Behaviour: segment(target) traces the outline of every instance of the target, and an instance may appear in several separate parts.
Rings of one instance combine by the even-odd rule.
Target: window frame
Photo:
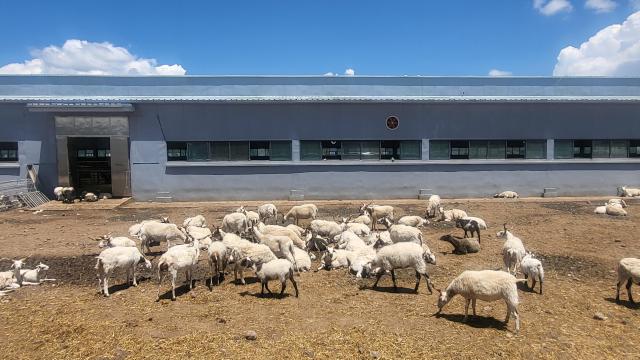
[[[19,162],[19,155],[18,142],[0,142],[0,162]]]
[[[449,159],[456,160],[462,159],[469,160],[469,140],[449,140]],[[456,149],[456,154],[454,154],[454,149]],[[461,152],[460,149],[464,151]],[[464,150],[466,148],[466,153]],[[454,142],[456,146],[454,146]]]

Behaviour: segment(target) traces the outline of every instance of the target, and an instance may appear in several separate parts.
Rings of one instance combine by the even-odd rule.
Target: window
[[[554,155],[556,159],[566,159],[573,158],[573,140],[554,140]]]
[[[200,142],[187,142],[187,161],[207,161],[209,158],[209,142],[198,141]]]
[[[216,141],[210,143],[210,159],[213,161],[228,161],[230,157],[229,155],[230,149],[229,142],[223,141]]]
[[[610,157],[613,158],[625,158],[629,157],[628,149],[629,147],[629,141],[625,140],[611,140],[610,145]]]
[[[321,141],[304,141],[300,141],[300,160],[306,161],[321,160],[322,158]]]
[[[184,142],[167,142],[167,161],[187,161],[187,144]]]
[[[0,162],[14,162],[18,161],[18,142],[0,142]]]
[[[609,140],[593,140],[592,143],[592,149],[591,153],[593,158],[609,158],[610,156],[610,147]]]
[[[169,161],[237,161],[260,160],[291,160],[291,141],[214,141],[212,142],[200,141],[194,142],[167,142],[167,157]],[[107,149],[106,157],[111,157]],[[99,152],[97,156],[101,156]]]
[[[488,142],[488,149],[487,158],[490,159],[505,159],[506,149],[506,144],[504,140],[491,140],[489,141]]]
[[[574,158],[590,158],[592,157],[592,153],[593,143],[591,140],[574,140],[573,145],[573,150]]]
[[[360,155],[362,160],[380,160],[380,141],[361,141],[361,151]]]
[[[270,141],[271,149],[271,155],[270,160],[275,161],[292,161],[292,141]]]
[[[462,141],[459,140],[455,141],[451,141],[450,144],[450,158],[453,159],[468,159],[469,157],[469,142],[467,141]]]
[[[400,141],[381,141],[380,146],[380,158],[385,160],[396,159],[400,159]]]
[[[95,153],[93,149],[78,149],[77,152],[77,158],[84,159],[90,158],[94,158],[95,157]]]
[[[358,141],[342,141],[342,153],[341,160],[360,160],[361,156],[361,143]]]
[[[250,145],[249,142],[243,141],[232,141],[228,143],[230,148],[229,153],[229,161],[246,161],[250,159],[249,154]]]
[[[526,154],[525,145],[525,140],[506,140],[506,159],[524,159]]]
[[[469,159],[485,159],[487,158],[488,146],[488,142],[486,141],[479,141],[475,140],[469,142]]]
[[[422,159],[422,141],[418,140],[419,141],[413,140],[405,140],[400,142],[400,155],[399,160],[418,160]]]
[[[341,148],[342,146],[341,141],[337,141],[331,140],[333,141],[321,141],[321,148],[322,160],[341,160],[342,158],[341,153],[342,155]]]
[[[449,159],[450,150],[449,149],[449,141],[437,140],[431,140],[429,145],[429,156],[431,160],[444,160]]]
[[[251,141],[250,144],[250,149],[249,153],[250,157],[250,160],[270,160],[270,142],[266,141]]]
[[[97,157],[100,158],[111,158],[110,149],[98,149],[97,152]]]
[[[633,158],[637,158],[640,157],[640,140],[630,140],[629,143],[629,157]]]
[[[546,140],[526,140],[526,159],[546,159]]]

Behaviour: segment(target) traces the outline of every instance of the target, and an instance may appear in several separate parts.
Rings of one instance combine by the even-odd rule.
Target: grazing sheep
[[[411,268],[415,270],[416,278],[416,283],[414,291],[417,293],[421,277],[424,276],[429,292],[432,293],[431,281],[427,272],[427,263],[436,264],[436,258],[428,248],[414,243],[403,242],[386,246],[379,249],[374,259],[365,265],[365,273],[371,273],[371,269],[378,269],[375,271],[377,277],[373,287],[375,289],[381,277],[388,271],[391,273],[394,289],[397,290],[395,273],[395,269],[400,269]]]
[[[431,195],[428,200],[426,214],[428,218],[433,218],[437,216],[440,210],[441,206],[441,200],[440,196],[436,195]]]
[[[253,211],[247,211],[244,206],[242,206],[236,210],[237,213],[241,213],[245,215],[247,219],[249,226],[249,227],[257,225],[260,221],[261,221],[258,213]]]
[[[208,246],[208,256],[207,256],[210,272],[210,284],[213,284],[214,268],[216,276],[217,284],[218,286],[221,280],[224,276],[224,271],[226,267],[229,260],[230,252],[227,247],[222,241],[212,241]]]
[[[304,250],[294,246],[293,251],[294,249],[293,255],[295,259],[295,263],[296,271],[301,272],[308,272],[311,268],[311,259],[308,253]]]
[[[604,205],[611,205],[618,204],[624,208],[628,207],[627,206],[626,202],[622,199],[614,198],[613,199],[609,199],[607,203]]]
[[[479,225],[476,221],[472,219],[458,219],[456,220],[456,224],[455,226],[464,230],[464,236],[466,239],[468,231],[471,235],[472,238],[474,233],[474,232],[478,235],[477,236],[479,244],[481,240],[480,227]]]
[[[229,233],[235,233],[239,235],[248,232],[249,228],[250,228],[248,218],[242,213],[233,212],[235,213],[228,214],[223,217],[222,226],[222,230]]]
[[[615,205],[606,205],[606,214],[612,216],[627,216],[627,212],[618,204],[613,204]]]
[[[133,281],[133,286],[137,286],[137,282],[135,274],[135,268],[137,264],[144,262],[147,269],[151,269],[151,262],[145,258],[138,248],[134,247],[114,247],[103,250],[97,257],[97,261],[95,267],[97,271],[99,290],[104,296],[109,297],[108,286],[108,279],[116,269],[121,268],[126,269],[127,279],[127,285],[132,277]]]
[[[640,259],[634,258],[624,258],[620,260],[617,270],[618,275],[617,290],[616,301],[619,302],[620,300],[620,289],[622,284],[626,282],[626,287],[628,295],[629,301],[632,303],[634,303],[631,290],[632,284],[640,284]]]
[[[440,236],[440,240],[448,242],[455,247],[454,248],[453,253],[463,255],[470,253],[475,253],[479,252],[481,248],[479,241],[473,238],[459,238],[452,235],[445,235],[441,237]]]
[[[240,281],[242,285],[246,284],[243,274],[244,267],[241,266],[240,258],[241,259],[248,257],[256,261],[267,262],[277,258],[273,253],[269,247],[263,244],[256,244],[244,239],[233,233],[226,233],[218,227],[214,233],[213,237],[221,239],[223,244],[230,250],[230,261],[232,257],[234,261],[234,277],[236,284],[238,281],[238,271],[240,274]]]
[[[306,243],[302,239],[301,235],[296,229],[287,227],[283,227],[278,225],[266,225],[260,221],[257,225],[259,231],[264,234],[271,235],[285,236],[289,237],[295,246],[301,249],[306,249]]]
[[[519,198],[519,196],[516,192],[512,191],[503,191],[503,192],[496,194],[492,197],[497,198]]]
[[[170,222],[168,217],[162,217],[159,219],[145,220],[139,223],[135,224],[130,227],[129,228],[128,232],[130,237],[139,237],[141,228],[145,223],[149,222],[170,223]]]
[[[371,218],[371,222],[372,230],[374,230],[379,220],[385,218],[392,220],[394,219],[394,207],[387,205],[375,205],[371,203],[369,204],[362,204],[360,210],[364,212],[364,211],[368,212]]]
[[[429,221],[425,218],[423,218],[419,216],[402,216],[397,222],[397,224],[420,228],[424,226],[429,224]]]
[[[23,285],[38,285],[45,281],[56,281],[56,279],[52,279],[46,278],[47,273],[50,267],[41,262],[33,269],[21,269],[20,271],[23,281]]]
[[[635,197],[640,196],[640,189],[636,188],[629,188],[625,186],[622,186],[621,188],[623,197]]]
[[[304,219],[310,219],[315,220],[317,216],[318,209],[316,205],[312,204],[304,204],[300,205],[294,206],[287,212],[283,218],[283,223],[290,219],[294,221],[295,225],[299,225],[299,220]]]
[[[519,316],[517,307],[519,302],[516,282],[522,282],[527,280],[518,280],[512,275],[501,271],[485,270],[480,271],[465,271],[451,282],[444,292],[436,289],[440,294],[438,302],[438,310],[437,314],[441,313],[444,306],[456,295],[460,295],[465,298],[465,315],[463,321],[466,322],[468,317],[468,309],[471,302],[474,316],[476,315],[476,300],[479,299],[485,301],[494,301],[502,299],[506,302],[507,308],[507,313],[505,322],[507,324],[512,314],[516,320],[515,330],[516,334],[520,328]]]
[[[422,232],[418,229],[414,227],[403,225],[392,224],[388,218],[383,218],[381,221],[387,228],[389,232],[390,238],[393,243],[406,242],[413,242],[419,245],[423,245],[423,237]]]
[[[278,212],[276,207],[274,204],[268,203],[266,204],[260,205],[257,210],[258,210],[259,220],[265,223],[266,223],[268,219],[273,219],[277,223]]]
[[[63,201],[63,191],[64,187],[55,187],[53,191],[53,193],[57,201]]]
[[[536,283],[539,279],[540,285],[540,294],[542,295],[543,291],[544,271],[541,261],[535,258],[532,253],[527,253],[523,258],[520,264],[520,268],[526,280],[531,276],[532,283],[530,289],[534,290]],[[528,287],[528,283],[526,283]]]
[[[114,237],[110,235],[103,235],[93,240],[99,241],[98,246],[99,248],[116,247],[137,247],[137,243],[133,240],[126,237]]]
[[[179,240],[183,243],[188,242],[188,235],[174,224],[161,223],[157,222],[146,222],[141,226],[138,237],[141,239],[141,243],[140,247],[143,251],[145,248],[147,253],[150,252],[150,246],[163,242],[167,242],[167,248],[171,248],[171,241],[175,241]]]
[[[72,203],[74,202],[75,194],[75,189],[72,187],[63,187],[61,191],[60,189],[62,201],[64,203]]]
[[[488,227],[485,221],[478,217],[469,216],[462,218],[466,220],[475,220],[478,224],[478,225],[481,230],[485,230],[489,228]]]
[[[441,206],[439,210],[440,216],[439,221],[443,221],[447,222],[454,221],[468,217],[467,213],[465,211],[458,209],[444,210]]]
[[[506,223],[504,226],[504,230],[497,233],[497,237],[500,238],[505,239],[502,250],[503,260],[507,272],[511,274],[511,270],[513,267],[513,274],[516,275],[518,266],[521,262],[522,258],[526,255],[526,251],[522,242],[519,238],[514,236],[512,233],[507,230]]]
[[[293,255],[295,246],[289,237],[285,236],[275,235],[269,235],[261,233],[255,225],[252,230],[257,242],[268,246],[277,257],[289,260],[292,264],[296,265],[295,259]]]
[[[195,216],[186,218],[183,222],[183,228],[187,228],[191,226],[196,227],[205,228],[207,227],[207,223],[205,218],[201,215],[197,215]]]
[[[162,282],[167,273],[171,273],[172,296],[172,300],[176,300],[175,291],[175,284],[178,270],[185,269],[186,280],[189,282],[189,289],[193,289],[193,281],[192,276],[199,259],[200,251],[200,245],[198,240],[195,240],[188,244],[177,245],[170,248],[161,256],[158,265],[158,277],[159,281],[158,286],[158,301],[160,298],[160,291]]]
[[[290,280],[294,287],[295,291],[295,296],[298,297],[299,295],[297,284],[294,278],[294,265],[286,259],[278,259],[263,263],[258,261],[254,261],[250,258],[245,258],[242,262],[243,266],[248,267],[253,267],[257,276],[261,282],[261,295],[264,295],[265,288],[269,294],[273,294],[268,287],[268,282],[271,280],[279,280],[281,284],[281,289],[280,296],[283,295],[286,288],[286,280]]]

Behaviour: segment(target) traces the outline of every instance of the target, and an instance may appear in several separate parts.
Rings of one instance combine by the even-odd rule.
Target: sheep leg
[[[415,274],[416,276],[416,283],[414,291],[417,293],[418,291],[419,285],[421,278],[421,276],[419,272],[417,270]]]
[[[160,293],[162,281],[163,281],[166,275],[166,273],[164,273],[160,275],[159,276],[158,291],[157,296],[157,300],[161,299],[160,298]]]
[[[433,294],[431,281],[429,276],[428,273],[424,272],[426,273],[422,274],[424,276],[427,287],[430,294]]]
[[[631,287],[633,283],[632,280],[632,278],[629,278],[627,281],[626,288],[628,293],[629,301],[632,303],[634,303],[633,297],[632,296]]]
[[[261,296],[264,296],[265,285],[263,281],[261,284]]]
[[[265,288],[269,294],[272,294],[271,290],[268,288],[268,282],[265,282],[264,285]]]
[[[284,294],[286,287],[286,279],[282,279],[281,282],[281,289],[280,296],[282,297]]]
[[[135,265],[134,265],[131,270],[133,281],[133,286],[137,287],[138,286],[136,277],[135,272]]]
[[[542,296],[543,292],[543,280],[541,276],[540,278],[540,293]]]
[[[472,299],[472,307],[473,315],[476,316],[477,316],[476,313],[476,299],[474,299],[476,298]]]
[[[108,278],[110,274],[109,273],[105,273],[103,280],[104,295],[108,297],[109,297],[108,286]]]
[[[173,269],[170,270],[172,276],[171,280],[172,288],[172,300],[174,301],[176,300],[175,291],[175,284],[177,276],[177,270]]]
[[[214,270],[213,263],[210,258],[209,259],[208,263],[209,263],[210,277],[209,288],[211,292],[213,285],[213,272]],[[216,265],[216,272],[217,270],[217,263]]]
[[[533,293],[536,284],[537,282],[535,278],[533,277],[532,276],[532,281],[531,290]]]
[[[397,286],[395,274],[394,270],[391,270],[391,274],[394,288],[394,290],[397,290]]]
[[[617,286],[616,302],[619,302],[620,300],[620,289],[622,285],[622,281],[618,281]]]
[[[99,294],[103,294],[102,280],[102,276],[100,275],[97,276],[98,280],[98,286]]]
[[[377,277],[375,282],[373,286],[374,289],[377,288],[377,285],[380,279],[384,274],[384,271],[378,271],[377,275],[375,276]]]
[[[465,316],[464,314],[463,322],[466,322],[468,318],[468,311],[471,300],[469,299],[465,299]]]
[[[297,285],[297,283],[293,277],[294,276],[290,277],[290,281],[291,281],[294,287],[295,291],[295,296],[298,297],[299,293]]]

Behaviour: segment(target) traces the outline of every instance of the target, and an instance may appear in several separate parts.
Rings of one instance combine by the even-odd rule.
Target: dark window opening
[[[400,141],[381,141],[380,158],[385,160],[396,159],[401,159],[400,152]]]
[[[640,140],[630,140],[629,143],[629,151],[628,153],[629,157],[636,158],[640,157]]]
[[[592,158],[592,140],[574,140],[574,158]]]
[[[13,162],[18,161],[18,142],[0,142],[0,162]]]
[[[453,159],[469,159],[469,141],[461,141],[457,140],[459,141],[450,141],[450,158]]]
[[[322,157],[323,160],[342,160],[341,151],[342,146],[341,141],[336,141],[333,140],[329,141],[321,141]]]
[[[167,161],[187,161],[187,142],[167,142]]]
[[[524,159],[526,154],[525,145],[525,140],[506,140],[506,159]]]
[[[270,160],[270,145],[269,141],[251,141],[250,144],[250,160]]]

